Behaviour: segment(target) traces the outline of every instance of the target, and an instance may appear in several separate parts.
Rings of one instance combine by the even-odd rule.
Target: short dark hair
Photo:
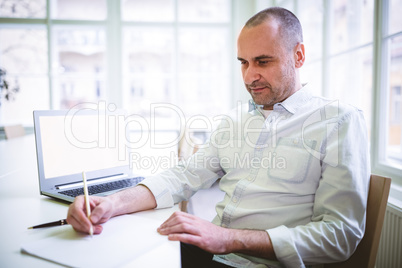
[[[279,7],[272,7],[263,10],[259,12],[252,17],[246,22],[245,27],[252,27],[257,26],[261,24],[269,19],[275,19],[279,23],[280,27],[280,31],[283,42],[285,42],[286,46],[289,50],[293,49],[297,44],[303,42],[303,37],[302,28],[300,22],[296,16],[290,11],[286,9]]]

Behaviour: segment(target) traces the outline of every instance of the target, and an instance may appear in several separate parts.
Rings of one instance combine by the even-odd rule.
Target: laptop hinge
[[[87,182],[88,185],[97,184],[114,180],[121,179],[128,177],[128,175],[126,174],[120,174],[116,175],[104,177],[89,179]],[[61,190],[76,187],[83,187],[83,182],[77,182],[73,183],[60,185],[55,185],[56,189]]]

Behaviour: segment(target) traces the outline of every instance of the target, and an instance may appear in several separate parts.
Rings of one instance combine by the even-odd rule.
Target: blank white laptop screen
[[[100,129],[97,115],[83,115],[70,118],[63,116],[40,117],[42,149],[45,179],[48,179],[86,171],[90,172],[96,170],[128,165],[128,161],[127,157],[121,157],[125,153],[119,155],[119,149],[122,150],[113,139],[108,139],[114,142],[109,143],[99,140],[107,137],[112,133],[109,128],[108,133],[101,133],[105,129]]]
[[[144,178],[140,176],[133,177],[129,163],[128,149],[126,145],[127,129],[124,123],[125,116],[124,111],[118,110],[111,112],[83,109],[79,110],[59,111],[34,111],[34,117],[35,137],[37,152],[39,183],[41,194],[72,202],[76,196],[82,193],[82,172],[85,171],[87,176],[90,194],[106,195],[125,188],[134,186]]]

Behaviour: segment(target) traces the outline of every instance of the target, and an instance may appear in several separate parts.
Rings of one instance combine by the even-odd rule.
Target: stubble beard
[[[296,81],[294,68],[291,62],[289,60],[282,73],[280,87],[273,87],[270,83],[266,82],[254,82],[248,85],[246,83],[245,85],[253,100],[257,105],[262,105],[265,107],[273,107],[273,105],[284,100],[294,93]],[[265,88],[265,90],[261,92],[253,92],[251,88]],[[270,92],[265,92],[268,90]]]

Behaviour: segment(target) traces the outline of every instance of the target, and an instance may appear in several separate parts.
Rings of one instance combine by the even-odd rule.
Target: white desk
[[[67,214],[68,204],[59,202],[44,196],[40,196],[38,182],[34,139],[33,135],[0,141],[0,215],[1,219],[0,228],[0,267],[61,267],[57,264],[28,255],[20,252],[21,244],[26,242],[39,240],[59,233],[65,228],[72,228],[71,226],[67,226],[28,230],[27,227],[42,223],[49,222],[65,218]],[[180,248],[178,242],[168,242],[133,260],[127,267],[180,267]],[[170,209],[156,210],[135,214],[156,219],[162,222],[178,209],[177,206]]]

